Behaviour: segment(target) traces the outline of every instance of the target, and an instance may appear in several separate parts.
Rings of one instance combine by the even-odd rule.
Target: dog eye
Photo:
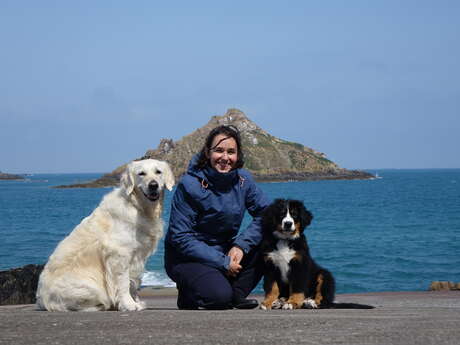
[[[137,174],[140,176],[145,176],[146,174],[146,173],[142,171]]]
[[[155,172],[158,176],[159,175],[163,172],[157,169]]]

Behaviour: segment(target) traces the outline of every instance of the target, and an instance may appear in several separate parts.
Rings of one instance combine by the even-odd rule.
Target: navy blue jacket
[[[262,237],[261,228],[261,214],[270,201],[255,183],[250,173],[244,169],[236,169],[228,173],[220,173],[211,167],[200,169],[196,166],[198,155],[192,158],[186,173],[179,182],[172,200],[169,226],[166,236],[165,255],[166,267],[172,262],[200,262],[227,272],[229,267],[230,259],[226,254],[230,247],[238,246],[246,253],[260,243]],[[246,209],[253,218],[249,226],[238,235],[238,232]]]

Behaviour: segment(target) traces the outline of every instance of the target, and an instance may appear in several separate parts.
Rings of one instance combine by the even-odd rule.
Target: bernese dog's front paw
[[[272,303],[272,309],[282,309],[283,307],[286,303],[286,298],[282,297],[276,300]]]
[[[270,309],[268,308],[267,307],[267,306],[262,303],[261,303],[259,307],[259,309],[266,310]]]
[[[302,293],[295,293],[291,295],[287,301],[283,304],[282,309],[287,310],[298,309],[302,308],[302,306],[304,303],[305,295]]]
[[[317,304],[314,299],[308,298],[304,300],[303,304],[303,308],[308,309],[317,309],[319,308]]]
[[[287,310],[298,309],[302,308],[303,303],[293,300],[289,299],[282,307],[282,309]]]
[[[285,303],[282,307],[283,310],[291,310],[293,309],[293,305],[289,303]]]
[[[265,301],[261,302],[259,308],[263,310],[268,310],[272,309],[272,302],[269,300],[263,300]]]

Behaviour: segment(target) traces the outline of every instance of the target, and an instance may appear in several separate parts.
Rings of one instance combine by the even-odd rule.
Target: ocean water
[[[379,179],[356,181],[327,181],[272,183],[261,183],[260,187],[272,198],[283,197],[303,200],[314,216],[312,224],[306,231],[312,255],[318,263],[331,271],[337,280],[337,293],[427,290],[432,280],[447,280],[460,282],[460,169],[441,170],[373,170],[369,172],[379,174]],[[0,270],[21,266],[32,263],[44,263],[57,245],[72,229],[98,205],[101,199],[112,188],[94,189],[55,189],[51,186],[92,180],[102,174],[41,174],[28,177],[26,181],[0,181]],[[163,241],[156,252],[148,261],[142,285],[175,286],[166,275],[163,268]],[[164,218],[166,227],[169,217],[169,205],[172,194],[168,192],[165,199]],[[260,283],[255,292],[263,292]],[[246,216],[243,227],[251,220]]]

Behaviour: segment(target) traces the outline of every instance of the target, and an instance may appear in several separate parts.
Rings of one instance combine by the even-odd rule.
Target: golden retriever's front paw
[[[137,309],[135,310],[142,311],[140,310],[144,310],[146,309],[146,305],[145,302],[138,300],[136,304],[137,304]]]
[[[131,299],[132,300],[126,300],[120,303],[118,309],[121,311],[137,311],[144,310],[145,308],[145,304],[142,302],[135,302]]]

